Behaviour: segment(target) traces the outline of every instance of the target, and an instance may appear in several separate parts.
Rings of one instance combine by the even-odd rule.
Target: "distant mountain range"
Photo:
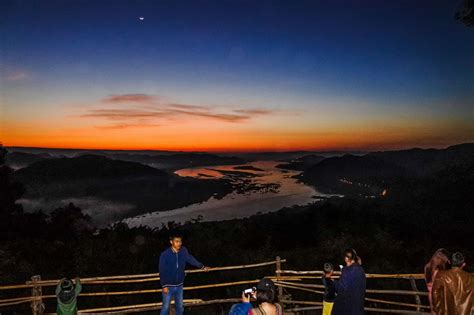
[[[165,178],[169,176],[166,172],[138,163],[110,159],[104,156],[92,155],[85,155],[74,158],[69,158],[65,157],[52,159],[50,158],[36,161],[27,167],[20,169],[14,173],[14,178],[23,182],[48,182],[66,180],[78,180],[86,178],[95,178],[99,179],[118,178],[132,176],[148,176],[161,177]]]
[[[467,143],[449,147],[445,149],[415,149],[395,151],[375,152],[361,156],[347,155],[325,159],[308,168],[297,177],[303,182],[314,186],[322,192],[362,195],[372,195],[381,193],[394,180],[401,177],[406,178],[418,178],[429,175],[447,168],[459,166],[464,167],[474,164],[474,143]]]
[[[277,168],[294,170],[298,170],[303,171],[313,166],[326,158],[325,156],[310,154],[312,155],[306,155],[302,157],[288,161],[290,163],[280,164],[276,166]]]
[[[54,156],[53,156],[48,153],[37,153],[39,154],[20,152],[9,152],[6,156],[6,164],[12,168],[17,169],[25,167],[35,162],[42,160],[50,159],[56,157]]]
[[[77,157],[83,155],[100,155],[119,160],[137,162],[161,169],[173,170],[190,167],[199,166],[209,166],[239,164],[252,161],[266,160],[291,161],[305,156],[316,155],[326,157],[341,156],[347,154],[360,155],[365,153],[358,151],[299,151],[277,152],[234,153],[214,153],[192,152],[167,151],[151,150],[91,150],[69,149],[32,148],[24,147],[8,147],[7,164],[15,169],[25,167],[32,163],[41,159],[49,158],[70,157]]]
[[[220,198],[233,190],[231,183],[224,179],[209,179],[203,180],[179,177],[171,172],[160,170],[140,163],[116,160],[104,156],[94,155],[84,155],[79,157],[69,158],[65,157],[48,159],[37,161],[26,167],[15,171],[12,176],[14,180],[23,183],[26,189],[25,200],[40,201],[39,208],[66,200],[93,200],[97,207],[93,205],[87,207],[96,208],[91,210],[100,210],[107,207],[107,203],[114,203],[114,208],[121,208],[115,205],[126,205],[127,211],[120,214],[121,217],[130,216],[146,212],[172,209],[207,200],[211,197]],[[51,209],[42,209],[46,211]]]
[[[56,158],[85,156],[89,155],[104,156],[111,159],[141,163],[147,165],[160,169],[175,170],[182,168],[201,166],[213,166],[218,165],[241,164],[246,162],[244,159],[230,156],[222,156],[213,154],[201,153],[174,152],[158,151],[125,151],[91,150],[72,150],[23,148],[10,148],[7,157],[7,165],[15,169],[26,167],[32,163],[42,160]]]

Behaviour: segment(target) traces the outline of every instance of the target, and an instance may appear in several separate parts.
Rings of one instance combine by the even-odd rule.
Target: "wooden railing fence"
[[[419,291],[415,281],[423,279],[423,274],[367,274],[366,307],[366,312],[409,314],[430,314],[426,296],[427,292]],[[285,314],[303,314],[308,311],[314,311],[322,308],[322,295],[325,289],[321,283],[322,271],[307,271],[283,270],[281,265],[287,261],[277,256],[274,261],[244,265],[210,268],[209,272],[239,270],[269,266],[275,265],[275,273],[270,275],[262,274],[262,278],[266,276],[272,279],[276,284],[280,301],[285,306]],[[29,304],[33,315],[45,315],[45,309],[52,309],[56,302],[56,295],[43,294],[45,288],[56,286],[59,280],[42,280],[38,274],[24,284],[0,286],[0,313],[4,310],[14,310],[22,305]],[[157,294],[162,291],[158,284],[158,288],[115,291],[89,292],[80,293],[79,308],[79,314],[86,314],[96,313],[105,314],[132,313],[156,310],[161,308],[161,302],[128,305],[100,307],[81,309],[80,305],[83,298],[106,296],[123,296],[153,294]],[[125,284],[159,283],[159,273],[149,274],[109,276],[86,278],[80,279],[83,287],[102,285],[112,285],[117,286]],[[185,286],[185,291],[229,287],[241,287],[255,285],[260,279],[249,279],[238,281],[217,283],[201,285]],[[410,283],[411,290],[371,289],[373,282],[381,279],[388,281],[392,279],[405,280]],[[217,304],[239,303],[240,296],[210,300],[194,299],[184,299],[185,307],[193,307]],[[205,272],[201,270],[188,270],[186,274],[192,274]],[[293,299],[294,295],[305,294],[306,299]],[[12,291],[21,295],[12,297]],[[341,273],[335,272],[335,279]],[[7,292],[9,293],[9,297],[5,297]],[[307,298],[308,294],[311,298]]]

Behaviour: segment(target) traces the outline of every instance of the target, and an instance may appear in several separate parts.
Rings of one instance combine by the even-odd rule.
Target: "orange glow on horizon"
[[[437,121],[420,124],[417,120],[400,122],[388,121],[369,121],[322,123],[312,125],[306,121],[293,120],[273,122],[268,119],[260,123],[249,123],[243,124],[214,122],[204,119],[172,121],[162,125],[138,125],[108,128],[99,128],[95,122],[68,117],[59,118],[55,117],[50,120],[10,120],[2,125],[0,140],[6,147],[29,147],[67,149],[138,150],[153,150],[195,152],[254,152],[356,150],[366,151],[402,149],[414,147],[444,147],[454,144],[473,141],[469,138],[471,127],[460,123],[454,124]]]

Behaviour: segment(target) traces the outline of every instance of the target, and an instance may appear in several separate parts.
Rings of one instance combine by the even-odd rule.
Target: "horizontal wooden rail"
[[[241,265],[210,268],[208,272],[235,270],[275,265],[277,270],[274,275],[267,277],[274,280],[277,287],[319,294],[324,294],[322,284],[301,282],[309,279],[313,280],[322,278],[323,271],[310,271],[280,270],[280,263],[287,260],[277,258],[277,260],[260,263]],[[160,280],[158,272],[149,274],[109,276],[86,278],[81,278],[81,283],[92,286],[97,285],[113,285],[155,282]],[[94,308],[78,311],[84,314],[96,313],[109,314],[140,312],[148,310],[155,310],[161,308],[161,303],[148,303],[133,305]],[[430,314],[421,312],[420,309],[429,309],[429,306],[367,297],[366,301],[370,303],[377,303],[412,308],[417,308],[418,311],[398,310],[375,308],[365,308],[369,312],[400,313],[411,314]],[[84,292],[79,295],[82,297],[117,296],[157,293],[163,292],[161,287],[140,290],[105,291],[99,292]],[[55,299],[57,295],[42,295],[30,296],[8,298],[0,300],[0,307],[43,301],[47,299]],[[243,285],[251,285],[257,283],[259,279],[189,286],[184,288],[185,291]],[[25,284],[0,286],[0,290],[24,289],[38,287],[56,286],[59,280],[44,280],[33,282],[29,281]],[[374,294],[416,296],[428,296],[427,292],[400,290],[389,290],[367,289],[366,294]],[[366,274],[367,279],[423,279],[423,274]],[[302,310],[306,308],[320,309],[323,302],[313,301],[281,300],[281,303],[295,305],[296,307],[288,310]],[[185,307],[225,303],[238,303],[241,298],[232,298],[230,299],[220,299],[204,301],[199,299],[195,300],[185,300]],[[198,270],[186,270],[187,274],[206,272],[200,269]],[[334,278],[339,278],[341,272],[334,272]]]
[[[365,300],[369,302],[373,302],[387,304],[402,306],[412,307],[417,308],[425,308],[429,309],[431,307],[429,306],[416,304],[385,300],[379,299],[369,298],[365,298]],[[286,283],[279,282],[275,282],[275,284],[283,287],[288,288],[295,289],[303,291],[316,293],[320,294],[324,294],[324,292],[322,291],[307,289],[307,285],[297,284],[289,285]],[[365,291],[368,293],[369,290]],[[388,291],[390,290],[385,290]]]
[[[99,283],[99,280],[101,284],[109,283],[105,280],[111,280],[110,284],[111,283],[118,283],[117,280],[124,280],[146,278],[155,278],[159,279],[159,273],[153,273],[149,274],[129,275],[109,276],[99,277],[85,278],[81,278],[81,284],[88,284]],[[254,268],[272,265],[276,265],[276,261],[270,261],[268,262],[242,265],[219,267],[209,268],[209,270],[205,271],[201,269],[190,270],[186,270],[186,273],[197,273],[206,272],[223,271]],[[0,286],[0,290],[18,289],[27,288],[31,288],[35,286],[55,286],[61,280],[43,280],[37,282],[36,281],[34,285],[31,281],[27,281],[27,284],[17,285],[10,285]],[[283,259],[279,261],[283,263],[287,260]],[[121,283],[127,283],[126,281]]]
[[[431,315],[431,313],[415,311],[406,310],[386,309],[376,308],[372,308],[366,307],[365,310],[367,312],[388,313],[398,314],[419,315]],[[287,312],[297,312],[315,310],[321,310],[323,306],[310,306],[308,307],[297,307],[284,310]]]
[[[391,309],[387,309],[375,308],[367,307],[363,309],[368,312],[386,313],[403,314],[423,315],[430,315],[433,314],[429,312],[425,312],[406,310]]]
[[[422,274],[366,274],[366,278],[384,278],[391,279],[389,278],[398,279],[411,279],[409,278],[418,279],[424,279],[424,275]],[[325,273],[322,271],[317,271],[319,270],[311,271],[306,271],[286,270],[279,270],[281,271],[276,271],[277,273],[284,274],[310,275],[321,275],[321,276]],[[334,275],[340,275],[341,273],[342,272],[336,271],[335,270]]]
[[[409,303],[400,302],[383,300],[379,299],[367,298],[365,298],[366,301],[371,302],[387,304],[402,306],[412,307],[417,308],[425,308],[430,309],[430,306],[426,305],[424,305]]]
[[[137,304],[139,305],[121,306],[104,308],[100,308],[81,310],[77,312],[80,314],[98,313],[107,314],[122,314],[125,312],[129,313],[136,312],[140,312],[157,310],[161,308],[162,303],[158,302],[159,303]],[[197,306],[201,306],[215,304],[234,303],[238,303],[242,300],[235,298],[225,299],[207,300],[207,301],[196,299],[198,300],[184,300],[184,306],[188,307]]]

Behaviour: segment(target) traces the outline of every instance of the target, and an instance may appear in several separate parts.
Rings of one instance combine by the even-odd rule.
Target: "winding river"
[[[221,199],[211,198],[207,201],[168,211],[158,211],[122,220],[132,227],[143,225],[151,227],[158,227],[170,221],[182,223],[189,220],[199,218],[203,221],[219,221],[247,217],[255,214],[276,211],[284,207],[290,207],[294,205],[304,205],[315,201],[314,196],[326,196],[311,187],[298,182],[292,176],[297,175],[299,171],[284,170],[275,167],[282,162],[272,161],[259,161],[241,165],[214,166],[180,169],[174,173],[180,176],[206,179],[219,178],[223,177],[244,178],[252,184],[263,186],[269,185],[279,187],[275,189],[249,191],[242,193],[235,191]]]

